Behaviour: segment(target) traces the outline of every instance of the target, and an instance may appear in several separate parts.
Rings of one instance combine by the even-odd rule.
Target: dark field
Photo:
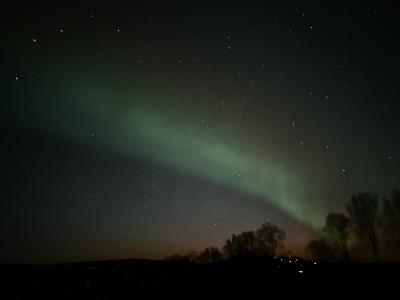
[[[396,288],[400,277],[400,264],[360,264],[327,264],[307,262],[298,260],[282,260],[279,258],[270,260],[252,260],[224,261],[206,264],[195,264],[187,262],[169,261],[125,260],[49,265],[1,265],[1,299],[70,299],[74,298],[97,299],[134,298],[138,296],[157,295],[181,295],[192,296],[250,294],[262,293],[270,295],[276,293],[284,294],[301,292],[326,293],[346,292],[350,289],[359,292],[368,292],[374,290],[388,291]]]

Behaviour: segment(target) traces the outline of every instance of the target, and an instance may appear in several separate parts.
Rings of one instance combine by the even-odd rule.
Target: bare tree
[[[379,244],[377,232],[378,210],[378,196],[367,193],[360,193],[353,196],[347,204],[346,202],[346,208],[348,212],[356,233],[366,244],[371,250],[374,256],[375,261],[379,262],[379,255],[378,250]]]
[[[226,240],[222,249],[223,253],[226,258],[234,258],[236,255],[233,243],[234,238],[235,240],[235,236],[236,235],[232,234],[232,238],[230,238]]]
[[[223,247],[223,251],[226,258],[240,258],[254,256],[256,253],[256,238],[253,231],[246,231],[237,235],[233,234],[232,235],[231,239],[228,239]]]
[[[277,248],[283,246],[282,242],[286,235],[284,231],[275,225],[268,223],[264,223],[260,228],[255,231],[247,231],[243,232],[238,235],[233,234],[231,238],[226,241],[223,247],[223,252],[226,258],[246,257],[259,256],[274,256]]]
[[[342,260],[349,261],[350,259],[347,242],[349,231],[349,227],[350,221],[344,214],[338,213],[329,213],[325,220],[325,226],[323,230],[334,242],[338,244],[342,254]]]
[[[250,257],[255,255],[255,236],[253,232],[251,231],[245,231],[235,236],[234,235],[232,240],[234,248],[235,256],[238,257]]]
[[[274,256],[277,248],[283,246],[282,241],[285,239],[286,235],[285,231],[281,229],[277,226],[269,223],[264,223],[256,230],[256,234],[259,251],[264,255]]]
[[[206,263],[215,262],[221,260],[223,257],[221,252],[217,248],[213,247],[208,247],[210,248],[205,248],[199,255],[196,259],[196,262],[202,263]]]
[[[400,189],[393,192],[390,198],[385,198],[383,202],[383,207],[382,214],[380,219],[380,223],[382,226],[386,237],[390,245],[400,246]]]
[[[223,255],[219,249],[214,247],[210,247],[209,250],[210,248],[210,254],[211,262],[214,262],[219,261],[223,259]]]

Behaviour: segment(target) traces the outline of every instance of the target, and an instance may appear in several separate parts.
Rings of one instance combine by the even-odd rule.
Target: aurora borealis
[[[11,46],[3,51],[17,58],[17,64],[5,62],[3,103],[0,114],[6,142],[2,180],[6,187],[0,208],[6,215],[1,222],[1,234],[7,245],[1,250],[0,259],[7,261],[57,261],[130,257],[159,258],[175,252],[197,250],[210,245],[220,246],[231,233],[255,228],[265,221],[276,223],[287,231],[287,249],[300,254],[305,241],[316,235],[327,212],[343,210],[343,203],[356,191],[387,193],[399,185],[398,88],[398,25],[390,9],[378,7],[339,8],[293,7],[289,9],[265,6],[253,1],[233,1],[228,5],[205,6],[197,9],[188,6],[150,7],[128,6],[124,7],[24,8],[17,13],[17,25],[10,21],[6,40]]]
[[[309,203],[297,200],[304,198],[304,184],[294,170],[290,171],[282,162],[274,161],[275,155],[266,151],[261,154],[254,150],[245,139],[228,128],[222,130],[217,124],[210,130],[203,119],[198,126],[192,124],[191,116],[184,118],[180,110],[173,111],[159,103],[157,108],[148,108],[142,98],[129,95],[125,96],[132,105],[129,110],[127,107],[112,109],[114,95],[110,95],[106,92],[102,91],[93,96],[84,93],[82,97],[83,101],[78,103],[70,102],[74,115],[79,117],[75,119],[72,125],[70,138],[80,144],[84,145],[88,143],[96,147],[116,152],[134,160],[141,159],[182,173],[225,186],[237,191],[259,198],[259,201],[268,201],[297,220],[316,226],[320,225],[318,218],[322,216],[320,212]],[[52,130],[58,126],[45,118],[38,129],[42,132],[62,136],[62,129]],[[52,117],[56,116],[56,120],[64,120],[69,117],[64,112],[64,107],[58,111],[59,102],[55,108],[50,110]],[[96,131],[90,132],[91,137],[88,141],[88,133],[80,131],[80,127],[90,127],[85,120],[89,120]],[[32,124],[38,124],[40,120],[32,120]],[[149,98],[157,99],[156,95]],[[99,138],[97,132],[101,133]],[[163,94],[157,97],[162,98]]]

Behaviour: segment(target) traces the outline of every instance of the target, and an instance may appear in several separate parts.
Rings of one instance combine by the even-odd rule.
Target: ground
[[[400,264],[368,264],[362,263],[340,264],[328,264],[309,262],[299,260],[274,258],[274,259],[228,260],[206,264],[197,264],[179,261],[118,260],[110,261],[49,265],[1,265],[1,291],[0,298],[5,299],[35,298],[44,299],[69,299],[73,298],[98,299],[111,299],[152,295],[189,295],[193,296],[206,295],[233,295],[241,293],[252,294],[262,293],[267,294],[294,292],[298,291],[333,292],[340,290],[347,291],[351,289],[358,291],[367,291],[384,287],[385,291],[395,287],[400,277]]]

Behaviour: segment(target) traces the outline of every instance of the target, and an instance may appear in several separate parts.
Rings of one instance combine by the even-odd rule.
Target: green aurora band
[[[93,89],[70,87],[69,91],[63,91],[63,96],[59,98],[60,90],[56,91],[51,103],[33,104],[23,112],[17,111],[16,117],[20,118],[19,122],[29,122],[30,126],[43,133],[74,140],[80,144],[102,148],[133,159],[139,159],[158,164],[192,176],[219,184],[269,203],[290,215],[297,220],[316,228],[321,226],[324,214],[315,202],[310,202],[305,182],[295,170],[289,168],[282,162],[276,162],[276,156],[272,153],[259,153],[244,145],[249,142],[231,128],[218,126],[207,127],[194,118],[198,113],[194,108],[188,109],[168,104],[168,100],[155,102],[154,97],[165,99],[166,95],[147,95],[108,91],[100,88]]]

